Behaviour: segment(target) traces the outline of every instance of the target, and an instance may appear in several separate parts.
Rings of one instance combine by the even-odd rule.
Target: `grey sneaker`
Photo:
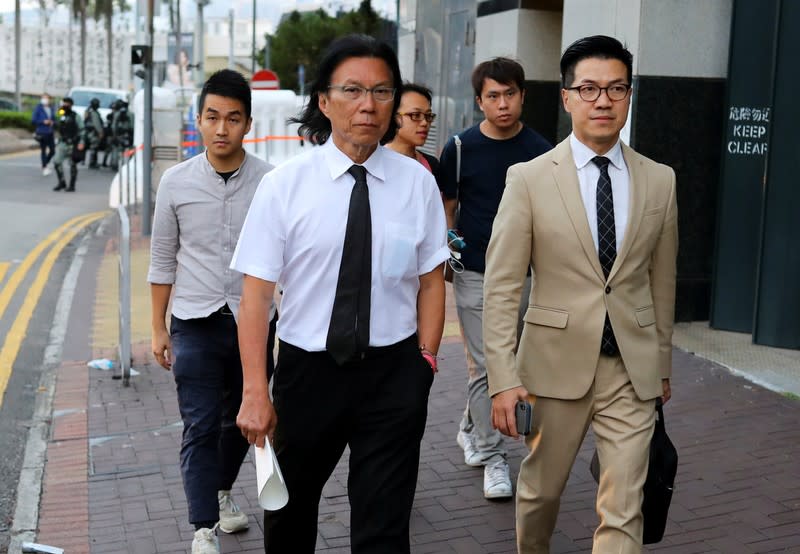
[[[219,542],[214,529],[202,528],[195,532],[192,544],[192,554],[219,554],[220,552]]]
[[[475,436],[460,429],[457,435],[457,442],[464,452],[464,460],[466,465],[473,467],[479,467],[483,465],[481,458],[476,446],[476,440]]]
[[[219,521],[218,525],[220,530],[226,533],[233,533],[249,528],[248,515],[241,511],[237,504],[232,500],[231,490],[218,490],[219,514]]]
[[[509,467],[506,461],[499,461],[485,467],[484,472],[484,496],[488,499],[493,499],[510,498],[513,496],[511,479],[509,473]]]

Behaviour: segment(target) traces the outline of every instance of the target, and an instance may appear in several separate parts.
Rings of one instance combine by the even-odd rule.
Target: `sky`
[[[256,10],[258,19],[265,18],[271,21],[273,29],[279,21],[281,14],[297,8],[315,6],[335,10],[340,7],[347,9],[357,7],[360,0],[256,0]],[[251,17],[253,0],[211,0],[210,4],[204,8],[204,14],[210,16],[227,16],[229,9],[234,8],[237,18],[246,17]],[[383,15],[393,19],[396,13],[396,0],[372,0],[373,8]],[[0,0],[0,13],[4,14],[4,23],[13,25],[14,0]],[[181,0],[182,12],[188,18],[194,17],[196,6],[195,0]],[[32,16],[38,9],[38,2],[34,0],[21,0],[22,10],[33,10]],[[166,9],[164,5],[162,14],[166,15]],[[128,2],[133,5],[136,0]]]

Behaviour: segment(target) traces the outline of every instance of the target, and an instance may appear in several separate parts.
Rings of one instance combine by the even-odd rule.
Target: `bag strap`
[[[456,181],[457,189],[460,184],[461,160],[461,149],[462,143],[458,133],[453,136],[456,148]]]

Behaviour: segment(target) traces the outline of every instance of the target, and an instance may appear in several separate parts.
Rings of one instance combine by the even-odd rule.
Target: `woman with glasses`
[[[401,101],[396,115],[397,119],[397,132],[392,141],[386,144],[387,147],[400,153],[416,159],[432,173],[440,188],[439,179],[439,159],[416,149],[425,143],[431,126],[437,115],[431,112],[432,94],[430,89],[422,85],[411,83],[404,83],[401,89]]]

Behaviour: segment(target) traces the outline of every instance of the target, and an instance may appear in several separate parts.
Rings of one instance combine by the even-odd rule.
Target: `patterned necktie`
[[[366,169],[359,165],[354,165],[347,171],[355,180],[350,199],[348,216],[341,262],[332,313],[326,343],[326,348],[338,365],[342,365],[351,359],[356,353],[365,351],[369,344],[370,299],[371,283],[371,215],[369,201],[369,192],[366,179]]]
[[[596,156],[591,160],[599,167],[600,175],[597,183],[596,198],[598,245],[598,253],[600,262],[605,278],[607,279],[616,258],[616,236],[612,188],[608,171],[609,159],[601,156]],[[610,356],[618,355],[619,350],[607,312],[606,315],[603,330],[601,346],[601,352]]]

